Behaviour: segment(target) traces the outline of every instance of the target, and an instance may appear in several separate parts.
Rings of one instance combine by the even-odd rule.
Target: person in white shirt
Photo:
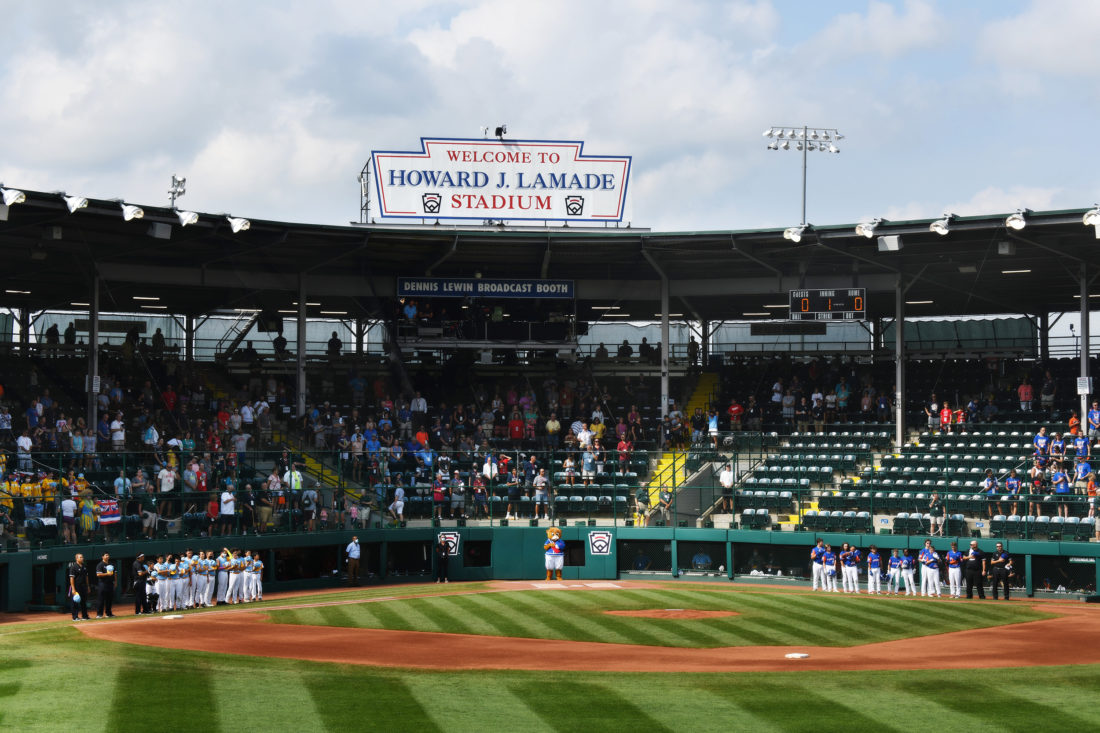
[[[394,493],[394,501],[389,505],[388,510],[394,521],[399,523],[405,520],[403,513],[405,502],[405,491],[401,486],[397,486]]]
[[[223,536],[232,531],[232,527],[235,522],[235,495],[231,490],[227,489],[222,492],[220,499],[219,514],[219,521],[221,525],[221,535]]]
[[[353,536],[345,551],[347,555],[347,569],[348,585],[359,585],[359,563],[361,555],[361,550],[357,536]]]
[[[19,470],[28,472],[33,470],[31,454],[33,442],[29,436],[29,432],[24,430],[20,436],[16,441]]]
[[[722,497],[723,509],[727,512],[732,513],[733,509],[733,503],[732,499],[733,493],[734,475],[730,464],[726,464],[719,475],[719,482],[722,487]]]
[[[64,544],[76,544],[76,535],[75,531],[76,523],[76,517],[78,509],[76,501],[70,496],[62,500],[60,508],[62,520],[62,535]]]
[[[122,418],[122,414],[120,411],[110,425],[110,429],[112,445],[112,449],[116,451],[122,451],[125,447],[125,426]]]
[[[254,415],[255,415],[253,407],[250,404],[246,403],[240,408],[241,421],[246,431],[250,429],[254,422]]]

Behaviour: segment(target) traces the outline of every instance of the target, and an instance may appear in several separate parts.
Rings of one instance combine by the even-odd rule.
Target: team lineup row
[[[921,578],[920,596],[941,597],[942,569],[946,567],[950,598],[961,598],[965,578],[966,598],[972,598],[976,588],[979,598],[985,599],[984,580],[991,577],[994,600],[999,598],[999,589],[1003,587],[1005,601],[1010,599],[1009,578],[1013,567],[1011,556],[1004,550],[1003,543],[998,542],[994,551],[988,556],[979,549],[977,541],[971,541],[969,550],[966,554],[958,550],[957,542],[952,542],[949,551],[942,556],[932,546],[932,540],[928,540],[915,558],[907,548],[900,552],[896,548],[885,559],[875,545],[870,545],[865,559],[859,549],[846,543],[837,552],[820,538],[810,552],[813,590],[837,592],[836,576],[840,574],[843,592],[859,594],[859,574],[861,563],[867,566],[867,594],[882,594],[882,579],[886,578],[886,594],[899,595],[904,584],[904,595],[916,595],[916,573],[919,565]]]

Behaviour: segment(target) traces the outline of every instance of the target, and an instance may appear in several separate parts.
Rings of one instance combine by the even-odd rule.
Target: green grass
[[[262,731],[483,731],[490,729],[525,731],[825,731],[979,731],[1088,730],[1100,723],[1100,713],[1092,701],[1100,684],[1100,666],[952,671],[736,674],[663,674],[651,669],[634,674],[499,672],[421,672],[255,658],[147,648],[88,639],[66,624],[27,633],[0,633],[0,729],[14,731],[200,731],[204,733]]]
[[[277,623],[389,629],[700,648],[760,645],[803,645],[840,647],[1042,619],[1048,616],[1021,605],[975,605],[944,601],[911,602],[898,599],[772,593],[642,589],[570,592],[555,590],[514,591],[415,598],[271,611],[270,618]],[[649,619],[606,615],[604,610],[662,609],[666,608],[735,611],[739,616],[692,620]]]

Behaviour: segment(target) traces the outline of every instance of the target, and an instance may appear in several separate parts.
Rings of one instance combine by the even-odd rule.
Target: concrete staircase
[[[661,487],[666,485],[674,489],[687,478],[686,463],[686,453],[667,450],[658,458],[647,487],[650,498],[650,507],[656,506]],[[684,419],[688,420],[698,406],[705,411],[718,385],[718,374],[705,372],[700,375],[693,392],[686,405],[683,406]]]

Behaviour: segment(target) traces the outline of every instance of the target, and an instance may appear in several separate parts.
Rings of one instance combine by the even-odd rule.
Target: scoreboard
[[[852,288],[846,289],[812,290],[789,290],[789,320],[837,321],[846,320],[865,320],[866,316],[865,288]]]

